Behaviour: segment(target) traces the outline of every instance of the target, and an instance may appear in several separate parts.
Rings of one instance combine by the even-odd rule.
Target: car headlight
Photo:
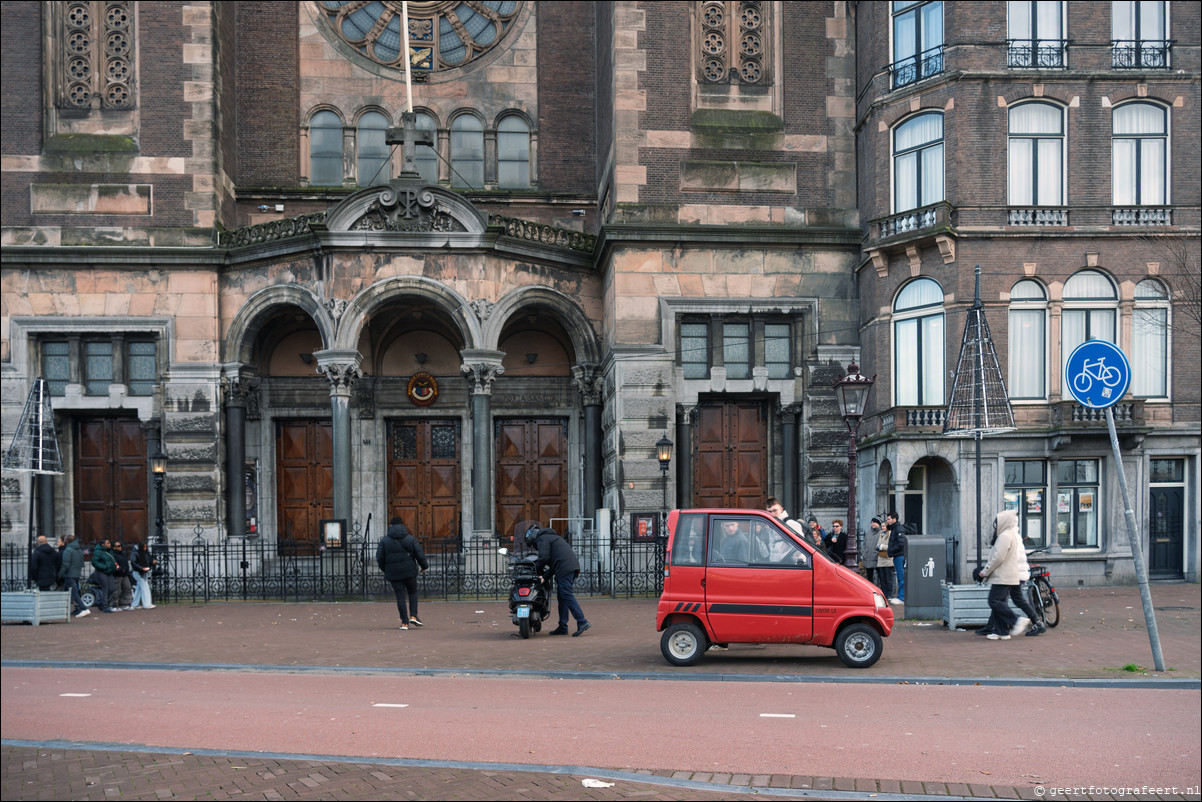
[[[886,599],[882,595],[878,593],[874,593],[874,604],[876,609],[883,609],[887,607]]]

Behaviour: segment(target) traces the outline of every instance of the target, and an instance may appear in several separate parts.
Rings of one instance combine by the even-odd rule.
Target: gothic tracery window
[[[59,43],[58,56],[60,79],[57,83],[56,104],[59,108],[85,110],[100,108],[117,109],[131,109],[135,107],[134,80],[134,16],[131,2],[70,2],[63,7],[58,22]]]
[[[382,67],[404,72],[407,55],[414,80],[423,80],[432,73],[463,67],[491,50],[501,42],[519,15],[522,3],[517,0],[448,0],[409,3],[407,47],[401,46],[402,3],[397,0],[317,0],[323,36],[332,42],[349,47],[356,55]]]
[[[769,54],[770,33],[769,3],[752,0],[720,1],[708,0],[699,6],[698,79],[706,84],[738,84],[754,86],[770,85]]]

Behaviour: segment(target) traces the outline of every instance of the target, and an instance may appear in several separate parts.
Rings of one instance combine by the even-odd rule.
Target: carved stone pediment
[[[440,232],[483,233],[487,225],[486,220],[474,207],[459,195],[446,189],[401,178],[386,185],[367,188],[352,195],[331,210],[326,221],[328,231],[423,232]]]

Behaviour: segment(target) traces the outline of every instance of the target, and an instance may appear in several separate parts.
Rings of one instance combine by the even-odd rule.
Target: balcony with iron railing
[[[1067,65],[1066,53],[1069,40],[1063,39],[1012,39],[1007,41],[1007,63],[1010,68],[1049,69],[1064,69]]]
[[[1111,40],[1113,69],[1169,69],[1171,50],[1175,40]]]
[[[889,66],[891,88],[896,89],[940,73],[944,71],[944,45],[940,44],[914,56],[908,57],[895,62]]]

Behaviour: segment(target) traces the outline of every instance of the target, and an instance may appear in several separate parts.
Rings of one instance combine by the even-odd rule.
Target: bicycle
[[[1058,595],[1051,581],[1050,570],[1045,566],[1035,563],[1029,563],[1030,573],[1030,579],[1027,585],[1027,592],[1030,603],[1040,617],[1040,622],[1050,629],[1056,627],[1060,621],[1060,612]],[[1028,552],[1028,557],[1041,552],[1047,552],[1048,546]]]

